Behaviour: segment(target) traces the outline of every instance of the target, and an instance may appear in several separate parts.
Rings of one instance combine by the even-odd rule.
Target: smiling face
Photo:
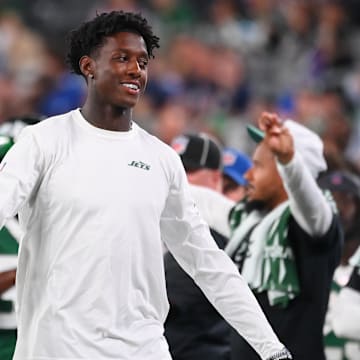
[[[245,177],[248,182],[247,196],[249,201],[259,201],[263,203],[267,209],[271,210],[288,198],[281,179],[276,167],[275,158],[270,150],[263,141],[256,148],[253,157],[253,167],[246,172]]]
[[[83,67],[83,72],[87,77],[90,73],[94,78],[89,82],[89,95],[100,104],[114,106],[124,108],[131,108],[135,106],[146,86],[147,80],[147,68],[149,57],[144,39],[138,34],[130,32],[120,32],[106,38],[104,45],[100,47],[92,57],[84,57],[88,64]]]

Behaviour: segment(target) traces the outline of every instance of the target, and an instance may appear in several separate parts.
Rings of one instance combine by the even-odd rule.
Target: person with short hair
[[[48,119],[25,128],[2,162],[0,176],[0,225],[17,213],[25,233],[20,243],[17,282],[18,337],[13,360],[120,359],[167,360],[171,358],[165,338],[163,324],[168,312],[163,260],[162,241],[188,274],[194,279],[217,309],[249,342],[264,359],[290,359],[291,355],[276,336],[247,285],[228,256],[216,246],[192,199],[181,160],[174,150],[138,126],[133,118],[133,110],[146,87],[149,62],[160,43],[145,18],[138,14],[119,11],[99,14],[70,33],[68,60],[74,72],[87,81],[87,96],[83,107]]]

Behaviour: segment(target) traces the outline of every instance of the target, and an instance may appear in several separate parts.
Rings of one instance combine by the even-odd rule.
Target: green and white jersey
[[[353,268],[349,266],[347,267],[339,267],[335,273],[330,295],[328,309],[324,329],[324,340],[326,360],[356,360],[360,359],[360,341],[355,341],[348,338],[337,336],[334,332],[333,326],[334,316],[333,309],[337,302],[340,290],[345,286],[348,281]]]
[[[17,278],[18,337],[14,360],[117,359],[170,360],[170,354],[163,333],[163,324],[168,312],[163,259],[162,241],[187,273],[191,275],[217,309],[254,347],[264,360],[283,349],[247,285],[228,256],[217,247],[193,200],[181,160],[175,151],[135,124],[129,132],[110,131],[94,127],[83,118],[79,109],[65,114],[44,120],[38,124],[26,127],[15,144],[5,156],[0,173],[0,225],[19,212],[20,225],[26,231],[20,245]]]
[[[18,243],[13,236],[6,226],[0,230],[0,272],[15,269],[17,265]],[[15,287],[3,293],[0,297],[0,330],[11,329],[16,329],[15,301]],[[14,218],[13,223],[18,223]]]

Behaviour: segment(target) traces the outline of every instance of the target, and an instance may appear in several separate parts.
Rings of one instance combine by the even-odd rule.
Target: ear
[[[93,78],[94,76],[94,60],[90,57],[86,55],[84,56],[82,56],[79,61],[79,66],[82,73],[85,77],[86,78]]]

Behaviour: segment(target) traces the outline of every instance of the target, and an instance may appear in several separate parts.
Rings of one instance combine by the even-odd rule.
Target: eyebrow
[[[125,52],[123,53],[133,52],[133,51],[128,49],[122,48],[118,48],[111,51],[112,55],[113,54],[117,52]],[[150,58],[148,52],[146,51],[141,50],[141,52],[140,50],[137,56],[144,56],[149,59]]]

